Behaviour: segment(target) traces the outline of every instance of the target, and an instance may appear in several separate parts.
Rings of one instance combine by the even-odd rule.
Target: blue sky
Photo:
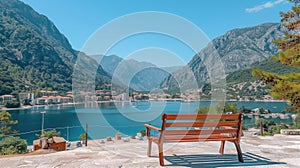
[[[190,21],[199,27],[210,39],[214,39],[232,29],[258,25],[259,24],[273,22],[280,22],[279,12],[289,10],[292,4],[283,0],[218,0],[214,1],[210,0],[127,0],[76,0],[72,1],[66,0],[21,0],[40,13],[47,16],[69,40],[74,49],[80,50],[91,35],[100,27],[112,20],[121,16],[137,12],[152,11],[168,12],[182,17]],[[186,47],[172,47],[171,39],[159,37],[150,37],[149,35],[144,37],[134,37],[116,47],[106,54],[115,54],[122,57],[127,57],[129,54],[141,49],[149,47],[160,47],[175,53],[180,56],[183,62],[189,62],[195,53]],[[149,36],[149,40],[144,40],[148,38]]]

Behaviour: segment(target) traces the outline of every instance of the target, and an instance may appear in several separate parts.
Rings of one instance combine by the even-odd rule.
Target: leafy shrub
[[[86,133],[82,133],[82,135],[81,133],[79,137],[82,141],[86,140]]]
[[[248,130],[248,127],[244,125],[242,125],[242,130]]]
[[[57,132],[54,128],[53,130],[47,131],[43,131],[43,133],[38,137],[42,138],[47,137],[45,138],[59,137],[60,136],[60,132]]]
[[[140,132],[142,136],[146,136],[146,130],[141,130]]]
[[[264,135],[269,135],[280,134],[280,130],[283,129],[285,129],[290,128],[288,126],[284,124],[280,125],[278,125],[272,120],[270,120],[260,119],[256,121],[255,126],[257,128],[261,127],[260,126],[260,122],[262,122],[262,126],[264,130]]]
[[[0,142],[0,153],[1,155],[18,154],[26,153],[27,151],[27,144],[26,140],[24,140],[18,137],[14,137],[11,136],[3,138]]]
[[[20,107],[20,103],[18,102],[6,102],[5,105],[6,108],[19,108]]]
[[[289,127],[285,125],[275,125],[277,126],[273,125],[268,128],[268,132],[272,135],[276,134],[280,134],[280,130],[282,129],[286,129]]]
[[[271,126],[276,126],[275,122],[272,120],[271,120],[260,119],[256,120],[255,124],[255,128],[260,128],[260,124],[262,121],[262,126],[264,130],[264,131],[268,131],[268,128]]]
[[[210,113],[214,113],[219,114],[217,113],[223,112],[224,114],[228,112],[235,113],[239,113],[240,111],[241,110],[237,108],[237,103],[232,103],[224,102],[220,101],[220,102],[213,106],[203,106],[195,110],[196,113],[201,114],[206,114],[210,112]]]

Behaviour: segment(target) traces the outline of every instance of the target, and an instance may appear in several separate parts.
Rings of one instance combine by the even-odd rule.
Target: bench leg
[[[239,142],[238,141],[234,141],[234,142],[238,155],[239,162],[244,162],[242,155],[242,153]]]
[[[225,141],[221,141],[221,145],[219,151],[220,154],[224,154]]]
[[[151,155],[152,141],[150,138],[148,141],[148,147],[147,156],[150,157]]]
[[[159,152],[159,158],[160,166],[164,166],[164,162],[163,149],[163,145],[162,144],[158,144]]]

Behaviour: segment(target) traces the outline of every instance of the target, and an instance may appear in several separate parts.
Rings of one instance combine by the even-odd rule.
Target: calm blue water
[[[13,127],[22,134],[18,135],[22,138],[27,139],[28,144],[32,144],[32,141],[37,138],[36,134],[40,134],[42,122],[42,114],[39,112],[46,111],[44,127],[46,129],[56,128],[65,139],[72,141],[79,139],[79,135],[85,131],[85,125],[87,122],[89,126],[88,130],[90,139],[97,139],[104,138],[108,136],[114,136],[117,131],[120,131],[122,135],[132,136],[141,130],[145,129],[143,125],[147,123],[154,125],[160,125],[162,113],[194,113],[195,110],[201,106],[209,106],[212,102],[182,102],[170,101],[168,102],[144,102],[124,103],[120,103],[116,104],[112,103],[90,104],[72,105],[68,105],[52,106],[10,111],[14,120],[19,120],[19,124]],[[252,109],[262,107],[271,110],[272,113],[282,112],[287,105],[286,103],[278,102],[237,102],[239,108],[243,106]],[[255,123],[255,119],[253,118],[244,117],[244,122],[249,128]],[[289,123],[293,123],[291,118],[283,120],[276,118],[277,119],[271,119],[278,123],[282,122]]]

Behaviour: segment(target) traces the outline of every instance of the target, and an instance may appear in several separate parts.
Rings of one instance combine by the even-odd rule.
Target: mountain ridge
[[[205,65],[205,61],[209,56],[209,54],[214,54],[217,52],[218,55],[214,55],[215,57],[219,57],[224,65],[225,74],[228,74],[237,70],[248,68],[255,62],[260,62],[277,53],[278,49],[276,45],[272,43],[275,39],[277,39],[283,35],[283,31],[281,26],[277,23],[267,23],[256,26],[243,28],[234,29],[229,31],[225,34],[215,39],[206,47],[193,57],[187,66],[175,72],[171,75],[163,82],[162,82],[160,87],[165,90],[171,91],[175,91],[175,92],[179,90],[179,86],[183,88],[186,86],[186,83],[190,83],[191,75],[195,77],[200,88],[205,84],[209,83],[209,75],[207,69]],[[187,70],[189,70],[193,73],[188,74]]]
[[[133,59],[124,59],[115,55],[109,56],[102,56],[100,64],[106,72],[110,75],[114,77],[119,81],[125,84],[130,82],[129,87],[137,91],[150,91],[159,87],[160,83],[172,72],[180,68],[179,66],[173,67],[158,67],[151,63],[142,61],[138,61]],[[129,82],[128,79],[128,78],[131,78]],[[127,72],[129,74],[123,74]]]
[[[65,36],[61,34],[55,26],[47,17],[36,12],[29,6],[18,0],[0,0],[0,75],[0,82],[1,86],[0,90],[0,94],[7,94],[16,93],[24,91],[35,91],[39,89],[45,89],[56,90],[60,92],[66,92],[72,90],[72,76],[74,67],[78,52],[72,48]],[[82,54],[85,58],[84,61],[89,62],[89,65],[98,67],[96,78],[96,82],[98,86],[106,83],[110,80],[110,76],[93,60],[86,55]]]

